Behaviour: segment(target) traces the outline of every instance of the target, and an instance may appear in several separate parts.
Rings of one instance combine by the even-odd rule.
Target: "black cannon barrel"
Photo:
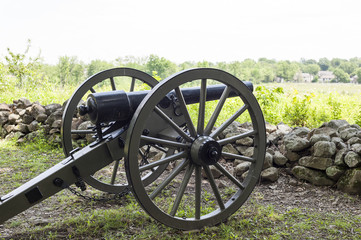
[[[87,105],[79,107],[79,111],[80,115],[88,114],[91,121],[96,124],[114,121],[124,121],[130,119],[141,102],[150,91],[150,90],[132,92],[118,91],[95,93],[89,95],[87,101]],[[182,93],[185,100],[186,104],[193,104],[199,102],[200,94],[200,87],[190,87],[188,88],[181,88]],[[207,86],[206,101],[219,100],[226,86],[227,85],[221,84],[216,85],[211,85]],[[172,102],[175,95],[176,97],[175,91],[171,91],[160,103],[160,107],[168,107]],[[243,82],[252,92],[253,90],[253,86],[251,82]],[[237,92],[231,91],[228,97],[234,97],[238,96]]]

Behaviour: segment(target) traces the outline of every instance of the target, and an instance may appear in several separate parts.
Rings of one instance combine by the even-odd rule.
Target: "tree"
[[[217,62],[215,67],[217,68],[228,72],[228,64],[225,62]]]
[[[317,64],[317,61],[313,59],[306,59],[308,60],[304,59],[301,59],[301,63],[305,65],[313,64]]]
[[[40,67],[40,52],[37,57],[33,58],[28,56],[29,51],[31,46],[31,42],[29,39],[28,42],[26,49],[23,53],[16,53],[12,52],[8,47],[7,49],[8,55],[4,57],[7,62],[7,66],[9,73],[16,77],[18,81],[18,84],[21,88],[25,80],[31,79],[30,80],[29,82],[34,82],[35,79],[37,74]]]
[[[338,68],[334,69],[333,73],[336,77],[336,81],[339,82],[347,83],[350,82],[350,78],[348,74],[344,72],[341,68]]]
[[[318,64],[320,67],[322,71],[327,71],[331,65],[331,62],[326,58],[320,58]]]
[[[205,61],[199,62],[197,63],[197,67],[200,68],[208,68],[213,67],[214,64],[210,62],[203,60]]]
[[[74,66],[75,57],[62,56],[58,58],[57,70],[59,79],[62,86],[64,86],[66,82],[68,82],[69,77],[72,69]]]
[[[197,65],[196,64],[195,62],[187,61],[182,63],[179,65],[180,70],[184,70],[188,69],[193,68]]]
[[[3,63],[0,62],[0,91],[3,92],[7,91],[8,87],[9,87],[9,83],[7,77],[6,79],[7,71]]]
[[[299,70],[299,66],[295,63],[291,63],[288,61],[278,61],[276,65],[276,75],[279,77],[289,81],[293,79],[293,77]]]
[[[343,63],[342,61],[339,67],[345,72],[349,74],[353,73],[358,67],[358,65],[354,62],[344,61]]]
[[[314,76],[317,75],[317,74],[320,70],[321,69],[319,65],[317,64],[307,64],[309,65],[304,65],[302,66],[302,70],[304,73],[308,73],[314,75]]]
[[[338,58],[333,58],[331,61],[331,66],[334,68],[336,68],[340,66],[343,61],[345,61],[345,60]]]
[[[361,67],[359,68],[355,71],[358,78],[357,79],[358,83],[361,84]]]
[[[124,57],[120,57],[115,60],[117,66],[123,67],[127,67],[137,69],[143,71],[145,70],[145,66],[148,60],[148,57],[138,57],[130,56],[126,56]]]
[[[73,71],[71,72],[72,78],[72,83],[78,84],[78,83],[82,82],[85,78],[84,74],[85,70],[85,67],[83,63],[79,62],[77,62],[73,68]]]
[[[275,74],[274,69],[270,66],[264,66],[266,67],[262,67],[261,70],[262,79],[260,80],[263,82],[272,82],[274,80],[275,76]]]
[[[231,62],[228,66],[229,70],[229,74],[230,73],[235,76],[239,78],[240,78],[241,74],[241,63],[238,61],[235,61]],[[242,78],[241,80],[243,80]]]
[[[96,59],[98,60],[92,60],[90,64],[88,65],[87,70],[87,77],[89,77],[101,71],[103,71],[114,67],[114,65],[113,64],[106,61],[100,60]]]
[[[146,71],[148,74],[152,74],[154,71],[157,72],[158,76],[159,76],[163,79],[177,72],[177,67],[174,63],[169,60],[168,60],[163,57],[161,57],[161,58],[156,55],[152,55],[154,54],[150,55],[147,63],[146,64]]]

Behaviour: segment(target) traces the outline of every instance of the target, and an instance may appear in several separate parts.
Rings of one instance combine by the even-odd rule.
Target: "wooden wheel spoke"
[[[221,210],[224,210],[225,208],[223,201],[219,192],[218,188],[215,183],[213,175],[209,167],[210,166],[204,166],[205,172],[207,176],[207,177],[212,189],[215,196],[218,204]]]
[[[196,131],[194,127],[194,125],[192,121],[188,111],[186,105],[183,94],[182,93],[179,87],[177,87],[176,89],[175,87],[176,96],[177,94],[178,101],[180,105],[180,109],[183,115],[187,125],[189,131],[191,136],[194,137],[196,137]]]
[[[204,129],[204,134],[207,135],[211,132],[218,117],[228,96],[231,90],[231,87],[227,85],[223,92],[213,113],[207,125],[205,131]]]
[[[168,147],[172,147],[179,148],[188,149],[190,145],[191,144],[177,142],[163,139],[151,137],[143,135],[141,136],[141,140],[143,140],[148,143],[151,143],[163,145]]]
[[[218,162],[217,164],[216,162],[215,167],[219,170],[229,179],[237,186],[241,189],[243,190],[245,188],[243,184],[240,182],[230,173],[221,165]]]
[[[183,130],[161,110],[160,109],[159,107],[155,107],[154,111],[164,120],[182,137],[187,141],[190,142],[192,142],[192,138],[187,135]]]
[[[130,89],[129,91],[132,92],[134,91],[136,78],[132,77],[132,79]]]
[[[185,191],[186,187],[188,184],[194,168],[194,164],[189,164],[185,174],[182,182],[179,189],[174,202],[173,205],[172,209],[170,213],[171,216],[175,216],[176,213],[178,209],[183,196]]]
[[[189,164],[189,160],[185,159],[175,168],[174,168],[172,172],[168,175],[166,179],[164,179],[162,183],[159,185],[157,187],[153,192],[149,195],[150,199],[153,199],[167,186],[184,168],[185,167]]]
[[[196,166],[195,171],[195,219],[200,219],[201,209],[201,185],[202,181],[201,176],[201,166]]]
[[[116,88],[115,82],[113,77],[110,77],[110,81],[113,92],[114,90],[115,92]]]
[[[254,135],[258,132],[255,130],[250,130],[252,131],[248,131],[231,137],[223,139],[217,141],[221,146],[225,145],[229,143],[235,142],[237,140]]]
[[[244,112],[248,109],[249,106],[246,104],[245,104],[235,113],[228,119],[219,127],[213,132],[210,135],[210,137],[215,138],[225,129],[233,122]]]
[[[169,156],[157,161],[149,163],[149,164],[142,166],[139,167],[139,171],[141,172],[163,164],[169,163],[169,162],[183,158],[187,156],[187,153],[184,151],[177,153]]]
[[[241,155],[229,153],[227,152],[222,152],[222,156],[227,158],[232,159],[232,158],[235,159],[243,160],[248,162],[252,162],[252,163],[256,162],[254,158],[249,157]]]
[[[89,89],[92,93],[96,93],[95,89],[92,87]]]
[[[203,135],[204,130],[205,112],[206,102],[207,84],[207,80],[202,78],[201,83],[200,93],[199,106],[198,120],[197,127],[197,133],[201,135]]]

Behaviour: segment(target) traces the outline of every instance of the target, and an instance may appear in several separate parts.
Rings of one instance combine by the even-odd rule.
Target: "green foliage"
[[[117,66],[121,67],[125,67],[137,69],[143,71],[145,71],[145,69],[148,57],[138,57],[130,56],[126,56],[124,57],[120,57],[115,60]]]
[[[309,73],[315,76],[321,69],[319,65],[317,64],[306,64],[308,65],[303,65],[302,70],[305,73]]]
[[[4,57],[7,63],[7,71],[15,77],[17,81],[16,84],[18,87],[22,87],[29,88],[37,86],[41,83],[40,79],[41,77],[38,71],[40,67],[40,56],[33,58],[28,55],[31,46],[31,42],[29,39],[28,41],[26,49],[23,53],[15,53],[8,48],[7,49],[7,54],[9,54]]]
[[[161,81],[162,80],[160,76],[159,77],[157,71],[153,71],[152,73],[152,77],[156,79],[157,81]]]
[[[292,99],[291,103],[286,105],[284,115],[285,122],[291,125],[292,126],[305,126],[307,125],[308,115],[311,109],[311,100],[314,96],[314,94],[299,96],[297,91],[295,91],[295,95]]]
[[[87,78],[101,71],[109,69],[114,67],[114,65],[113,64],[106,61],[100,60],[92,60],[90,64],[88,65],[87,70]]]
[[[276,65],[276,72],[277,76],[287,81],[291,81],[292,80],[294,75],[299,71],[299,67],[296,63],[292,63],[288,61],[278,61]]]
[[[150,55],[147,63],[146,64],[146,72],[151,75],[155,70],[157,73],[161,78],[162,79],[166,79],[164,78],[168,77],[174,73],[176,73],[178,69],[176,64],[175,64],[169,60],[168,60],[163,57],[159,57],[156,55],[152,55],[154,54]]]
[[[341,63],[339,67],[346,73],[349,74],[351,74],[359,67],[357,63],[352,61],[345,61],[341,62]]]
[[[77,57],[73,56],[74,57],[62,56],[60,57],[59,58],[58,63],[56,66],[56,73],[61,85],[64,86],[67,84],[72,85],[79,84],[84,78],[84,76],[85,65],[78,61]]]
[[[361,83],[361,67],[359,68],[355,71],[355,72],[358,78],[357,79],[358,83]]]
[[[318,64],[320,67],[322,71],[324,71],[328,70],[329,66],[330,68],[331,62],[326,58],[320,58]]]
[[[254,94],[260,105],[264,115],[266,121],[270,123],[276,124],[280,122],[281,120],[281,116],[279,112],[275,111],[276,108],[277,110],[277,104],[281,103],[280,102],[280,95],[284,94],[283,87],[267,88],[264,86],[257,86],[255,90]]]
[[[337,119],[341,119],[342,107],[342,106],[341,102],[337,100],[339,98],[335,95],[337,95],[337,93],[333,94],[332,93],[328,95],[330,96],[329,97],[327,103],[329,107],[331,118],[337,120]]]
[[[9,78],[7,70],[4,65],[4,64],[0,62],[0,92],[7,92],[12,91],[15,85],[15,80],[13,84],[10,78]]]
[[[350,78],[349,75],[340,68],[337,68],[333,70],[333,73],[336,77],[336,81],[339,82],[346,83],[350,82]]]
[[[358,111],[354,118],[356,125],[357,123],[360,127],[361,125],[361,104],[358,109]]]

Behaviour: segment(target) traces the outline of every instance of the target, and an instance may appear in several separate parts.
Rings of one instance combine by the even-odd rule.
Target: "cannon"
[[[144,72],[128,68],[115,68],[98,73],[81,84],[68,101],[63,114],[62,123],[62,144],[66,158],[54,166],[18,188],[0,198],[0,224],[12,217],[73,184],[84,190],[87,184],[101,191],[114,194],[121,194],[130,189],[134,196],[145,211],[156,220],[170,227],[186,230],[198,229],[223,222],[243,205],[254,188],[259,178],[265,156],[266,142],[265,122],[260,108],[256,99],[252,93],[252,83],[243,82],[232,75],[221,70],[208,68],[190,69],[175,74],[160,82]],[[234,161],[246,162],[248,172],[240,177],[233,174],[229,167]],[[77,114],[90,121],[89,128],[80,130],[75,128]],[[245,153],[242,149],[237,151],[231,144],[245,140],[254,151]],[[80,135],[92,136],[92,140],[80,146],[74,145],[74,140]],[[249,128],[242,128],[236,123],[241,120],[250,122]],[[128,92],[119,89],[118,84],[129,88]]]

